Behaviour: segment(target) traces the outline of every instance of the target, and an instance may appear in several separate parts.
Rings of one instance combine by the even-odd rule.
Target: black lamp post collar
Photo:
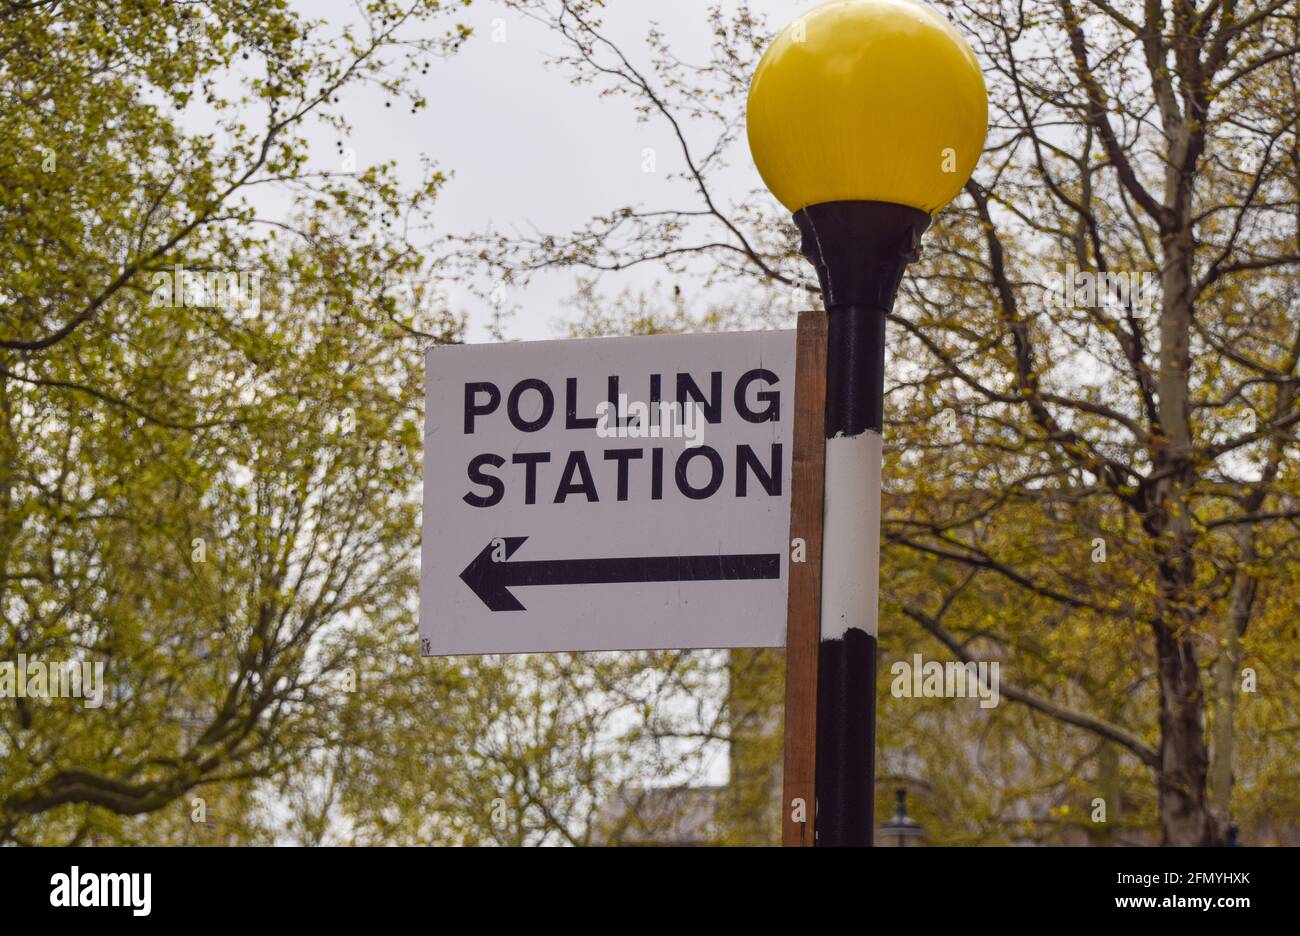
[[[841,306],[864,306],[889,312],[904,269],[919,256],[921,236],[932,221],[927,213],[907,206],[877,201],[833,201],[804,207],[792,216],[802,235],[801,250],[816,269],[820,282],[824,306],[829,310]]]

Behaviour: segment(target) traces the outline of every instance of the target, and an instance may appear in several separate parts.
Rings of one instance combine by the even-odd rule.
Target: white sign
[[[795,354],[794,331],[637,337],[438,347],[427,352],[420,630],[422,655],[560,651],[781,646],[785,635]]]

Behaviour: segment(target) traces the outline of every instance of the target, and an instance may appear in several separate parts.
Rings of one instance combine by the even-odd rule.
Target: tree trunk
[[[1190,511],[1182,495],[1180,472],[1169,471],[1166,479],[1147,492],[1151,499],[1144,523],[1162,557],[1157,568],[1157,612],[1153,627],[1155,637],[1160,705],[1160,741],[1157,771],[1157,788],[1163,845],[1202,846],[1222,844],[1222,835],[1212,816],[1208,796],[1208,754],[1205,735],[1205,695],[1193,641],[1203,614],[1197,607],[1195,545]],[[1163,467],[1158,460],[1155,471],[1161,472]]]
[[[1160,764],[1157,780],[1160,813],[1164,845],[1200,846],[1221,844],[1221,836],[1210,812],[1207,791],[1208,760],[1204,736],[1204,705],[1201,681],[1192,643],[1187,636],[1176,635],[1166,623],[1161,623],[1156,630],[1160,700]]]
[[[1204,691],[1192,640],[1201,615],[1196,606],[1196,536],[1187,492],[1195,480],[1189,382],[1191,367],[1190,341],[1193,318],[1195,242],[1191,198],[1196,161],[1203,148],[1203,138],[1187,119],[1172,121],[1172,110],[1164,116],[1171,136],[1165,183],[1166,217],[1161,225],[1164,260],[1161,271],[1162,308],[1159,320],[1158,425],[1153,427],[1157,439],[1144,523],[1161,557],[1158,567],[1157,617],[1154,625],[1160,698],[1160,754],[1157,784],[1163,844],[1180,846],[1220,845],[1221,838],[1209,808]]]

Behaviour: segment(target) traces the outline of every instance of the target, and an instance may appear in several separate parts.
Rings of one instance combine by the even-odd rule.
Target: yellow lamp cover
[[[833,0],[807,12],[786,27],[762,56],[750,86],[747,117],[748,140],[757,168],[770,190],[792,213],[810,205],[842,200],[872,200],[904,205],[932,214],[956,196],[971,174],[983,148],[988,120],[987,93],[977,60],[966,42],[944,16],[919,0]]]

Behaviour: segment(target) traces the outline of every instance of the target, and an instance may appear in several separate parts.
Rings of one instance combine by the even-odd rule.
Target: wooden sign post
[[[827,346],[827,315],[822,312],[804,312],[799,315],[796,343],[796,372],[793,459],[792,463],[790,537],[793,551],[802,548],[801,561],[791,561],[787,610],[782,845],[805,848],[814,845],[817,687],[820,616],[824,465],[824,423]]]

